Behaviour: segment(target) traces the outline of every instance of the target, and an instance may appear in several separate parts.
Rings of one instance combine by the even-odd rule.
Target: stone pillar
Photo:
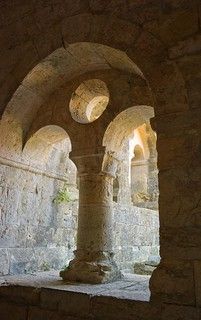
[[[103,161],[103,154],[92,154],[94,155],[79,157],[70,157],[75,162],[78,169],[79,179],[79,206],[78,223],[77,244],[77,248],[75,252],[75,258],[71,261],[69,265],[65,270],[60,272],[61,277],[66,280],[88,283],[102,283],[111,281],[116,279],[121,276],[113,259],[112,240],[113,236],[112,232],[113,224],[112,220],[113,218],[113,176],[110,170],[103,171],[101,167],[101,158]]]
[[[149,159],[148,162],[148,173],[147,188],[147,192],[149,196],[150,200],[150,202],[149,207],[155,210],[158,210],[158,198],[159,194],[158,187],[158,175],[157,160],[157,156],[156,151],[153,155],[151,154]]]
[[[201,214],[200,216],[201,208],[201,168],[200,164],[201,160],[201,131],[200,127],[201,113],[199,109],[195,110],[171,115],[161,116],[155,119],[157,134],[157,142],[159,177],[159,208],[160,230],[160,251],[161,261],[159,265],[152,275],[150,282],[151,296],[151,300],[172,304],[201,307]]]
[[[129,150],[129,141],[125,139],[120,155],[117,156],[119,157],[117,174],[116,174],[119,184],[119,189],[117,201],[120,205],[130,205],[132,204],[131,199],[131,192],[130,173],[130,169]]]
[[[120,162],[119,167],[119,173],[117,176],[119,183],[119,190],[117,202],[121,205],[132,205],[131,198],[131,189],[129,175],[130,177],[130,167],[129,158],[128,158],[125,160]]]
[[[131,162],[131,190],[132,202],[136,205],[139,203],[143,203],[147,201],[149,201],[148,194],[148,164],[147,160],[135,160],[135,157]]]

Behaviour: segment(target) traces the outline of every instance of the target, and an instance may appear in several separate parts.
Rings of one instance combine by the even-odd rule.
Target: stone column
[[[149,205],[148,203],[149,208],[154,210],[158,210],[158,199],[159,195],[158,186],[158,176],[157,159],[157,155],[156,153],[153,155],[151,154],[148,161],[148,165],[147,184],[147,192],[149,199]]]
[[[120,151],[118,155],[116,152],[116,156],[118,157],[118,169],[116,173],[116,177],[118,180],[119,186],[119,190],[117,199],[117,203],[120,205],[129,206],[127,205],[132,205],[131,198],[131,193],[130,174],[130,169],[129,150],[129,141],[125,140],[122,146],[121,153]]]
[[[132,200],[135,205],[149,201],[148,194],[148,164],[147,160],[135,160],[135,157],[131,162],[131,192]]]
[[[75,252],[75,258],[71,261],[69,265],[65,270],[60,272],[61,277],[66,280],[88,283],[102,283],[111,281],[117,279],[120,275],[116,265],[113,260],[112,241],[113,236],[112,231],[113,225],[112,221],[113,215],[113,204],[112,200],[113,192],[113,176],[111,170],[102,170],[101,158],[103,162],[104,154],[94,154],[88,156],[86,155],[77,157],[72,155],[71,159],[75,162],[78,169],[79,179],[79,206],[78,223],[77,244],[77,248]]]
[[[201,168],[200,164],[201,160],[201,131],[200,127],[201,113],[199,109],[188,112],[157,117],[156,119],[158,159],[159,175],[159,208],[160,230],[160,251],[161,261],[159,265],[152,275],[150,283],[151,295],[151,300],[163,302],[170,304],[201,307],[201,213]]]
[[[132,205],[131,198],[131,193],[130,176],[129,178],[130,172],[130,167],[129,158],[127,158],[127,159],[120,162],[119,167],[119,175],[117,176],[119,181],[119,189],[118,200],[117,202],[121,205]]]

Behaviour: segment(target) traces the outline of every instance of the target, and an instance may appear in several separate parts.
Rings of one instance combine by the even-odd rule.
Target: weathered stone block
[[[10,249],[10,273],[13,274],[24,273],[27,271],[32,271],[37,270],[37,260],[35,254],[35,252],[33,248],[12,248],[14,249]]]
[[[61,301],[59,305],[59,310],[69,315],[76,316],[87,316],[90,312],[90,296],[86,294],[74,293],[68,293]]]
[[[165,41],[168,46],[170,46],[180,40],[184,39],[189,36],[197,32],[198,28],[198,22],[196,18],[197,16],[197,10],[196,6],[189,8],[181,8],[181,10],[171,10],[167,13],[160,16],[160,22],[158,23],[152,21],[146,24],[146,29],[156,36]]]
[[[62,26],[64,38],[67,44],[73,42],[74,42],[74,37],[74,35],[72,39],[72,35],[74,34],[74,31],[71,30],[77,30],[77,34],[75,36],[76,37],[78,42],[83,40],[84,38],[87,41],[91,29],[93,16],[89,14],[82,14],[76,16],[76,19],[73,19],[73,17],[67,18],[67,19],[63,21],[63,26]],[[82,28],[80,29],[75,27],[78,26]]]
[[[110,320],[134,320],[132,319],[141,320],[160,320],[160,309],[155,306],[145,302],[135,302],[137,301],[119,299],[112,297],[108,297],[100,296],[92,298],[92,310],[93,314],[97,320],[107,319]]]
[[[59,291],[54,291],[49,289],[43,288],[41,291],[41,304],[40,302],[41,308],[46,309],[53,310],[57,310],[62,297],[62,293]]]
[[[6,285],[4,285],[0,286],[0,297],[6,300],[10,301],[14,303],[19,303],[25,305],[36,305],[39,303],[40,297],[40,289],[35,288],[31,287],[26,287],[15,285],[9,285],[9,283]]]
[[[175,46],[170,49],[169,50],[169,56],[171,59],[175,59],[179,57],[183,56],[187,54],[195,54],[201,51],[201,36],[199,35],[194,36],[194,37],[180,42]]]
[[[90,312],[90,295],[76,292],[61,291],[57,290],[45,289],[43,288],[41,292],[41,306],[48,309],[53,310],[59,310],[59,312],[64,313],[67,315],[72,316],[78,316],[83,317],[87,316]]]
[[[31,307],[29,310],[28,316],[30,320],[60,320],[69,319],[65,317],[59,314],[58,315],[58,311],[56,312],[48,310],[44,310],[37,307]]]
[[[151,300],[152,301],[186,305],[191,306],[195,306],[195,299],[194,276],[193,263],[189,261],[172,259],[161,259],[159,266],[154,271],[150,280]]]
[[[19,320],[26,320],[27,318],[27,307],[13,304],[6,302],[4,302],[0,301],[0,309],[1,319],[4,320],[14,320],[12,319]]]
[[[162,315],[161,320],[199,320],[198,309],[197,309],[194,307],[190,307],[174,305],[163,305],[162,308]]]
[[[197,306],[201,307],[201,262],[200,260],[196,260],[194,263],[194,274],[195,288],[196,304]]]
[[[9,254],[7,249],[0,249],[0,275],[5,275],[9,273]]]

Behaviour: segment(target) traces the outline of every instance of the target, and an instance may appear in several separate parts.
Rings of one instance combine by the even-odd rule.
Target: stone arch
[[[67,130],[74,146],[78,144],[83,137],[83,126],[72,119],[68,106],[70,101],[72,92],[83,82],[88,81],[95,78],[99,79],[107,84],[110,95],[109,103],[106,109],[101,116],[101,117],[96,120],[95,127],[93,123],[89,123],[85,128],[85,136],[90,142],[90,146],[95,145],[98,141],[97,137],[99,137],[99,147],[101,145],[101,141],[105,131],[105,129],[118,113],[126,108],[135,104],[136,103],[141,103],[144,105],[152,105],[153,103],[149,87],[147,85],[146,81],[136,74],[130,74],[115,70],[108,70],[91,72],[81,76],[77,79],[73,79],[73,83],[69,82],[64,86],[60,88],[52,95],[49,98],[40,108],[36,116],[32,122],[29,132],[26,138],[41,128],[41,126],[52,124],[56,124]],[[94,130],[96,131],[96,135],[94,135]]]
[[[110,45],[127,52],[130,58],[138,64],[148,81],[154,95],[156,115],[160,115],[157,120],[157,130],[162,133],[158,146],[160,159],[159,163],[161,170],[161,187],[164,194],[167,190],[171,190],[169,200],[162,198],[161,203],[162,213],[161,218],[164,228],[161,233],[165,245],[163,255],[167,265],[163,264],[158,278],[162,288],[167,288],[165,300],[185,303],[190,301],[189,294],[186,289],[192,281],[185,280],[185,289],[180,283],[174,270],[184,264],[182,260],[192,260],[190,253],[181,255],[181,247],[176,248],[174,256],[172,248],[175,244],[175,237],[171,237],[170,227],[175,225],[174,219],[185,226],[184,220],[189,221],[189,212],[195,209],[195,205],[198,201],[198,194],[194,193],[195,200],[192,206],[192,197],[190,183],[186,183],[186,189],[178,178],[179,174],[173,171],[181,165],[183,171],[180,176],[186,177],[186,162],[192,161],[192,149],[197,152],[197,143],[194,147],[195,136],[183,137],[175,143],[177,137],[166,135],[170,128],[178,128],[186,133],[183,123],[188,123],[191,113],[188,109],[188,97],[184,87],[186,79],[182,77],[183,68],[189,70],[187,64],[181,65],[181,72],[178,68],[178,61],[169,61],[167,51],[171,45],[176,45],[170,53],[171,60],[186,53],[190,55],[195,49],[191,50],[187,38],[198,31],[197,2],[192,1],[185,5],[187,9],[183,13],[183,5],[164,2],[162,7],[161,2],[157,1],[152,10],[152,4],[150,4],[150,16],[145,13],[146,0],[137,10],[130,10],[129,3],[135,9],[135,1],[127,2],[119,0],[117,6],[115,1],[98,1],[98,8],[94,11],[94,1],[80,3],[68,1],[67,10],[57,11],[56,7],[50,11],[50,15],[42,14],[39,23],[35,23],[35,19],[30,18],[31,23],[29,27],[16,19],[16,25],[20,31],[13,40],[13,32],[16,15],[6,23],[6,28],[11,28],[11,32],[5,32],[5,38],[2,45],[9,50],[2,50],[5,61],[1,79],[4,79],[0,93],[2,110],[19,84],[28,72],[40,60],[61,46],[68,47],[69,43],[81,41],[97,42]],[[190,197],[189,202],[191,206],[179,205],[179,210],[176,209],[184,197],[187,203],[189,193]],[[178,183],[185,190],[177,190],[177,195],[173,195]],[[188,111],[185,115],[174,114],[181,111]],[[182,232],[191,234],[190,224],[189,230],[183,229]],[[193,125],[189,123],[189,135],[193,133],[191,129]],[[174,113],[172,117],[167,118],[167,113]],[[173,256],[177,262],[169,263]],[[167,203],[173,204],[173,208],[168,208]],[[187,151],[183,151],[183,145],[187,145]],[[190,10],[196,6],[195,13]],[[187,152],[188,161],[184,161]],[[196,23],[191,25],[192,20],[196,20]],[[66,12],[70,17],[65,18]],[[173,170],[168,173],[165,169]],[[169,267],[171,272],[166,272]],[[136,21],[134,27],[132,21]],[[187,40],[183,43],[179,40]],[[166,130],[162,128],[164,123]],[[186,24],[185,20],[191,22]],[[129,36],[126,40],[125,34]],[[192,304],[196,301],[194,297]],[[88,13],[90,8],[92,13]],[[186,16],[191,18],[186,20]],[[164,113],[164,117],[159,118]],[[174,284],[178,281],[178,286]],[[124,21],[128,18],[129,22]],[[184,214],[182,218],[180,213]],[[190,270],[189,274],[194,272]],[[165,224],[168,215],[168,220]]]
[[[63,147],[66,148],[65,152],[68,153],[71,151],[71,144],[70,139],[66,131],[62,128],[58,126],[54,125],[49,125],[44,127],[43,127],[36,132],[30,137],[29,138],[24,147],[23,150],[22,156],[27,160],[31,162],[36,161],[34,162],[42,163],[47,162],[50,155],[50,153],[53,147],[53,145],[60,144],[62,143],[60,142],[65,142]]]
[[[2,105],[4,109],[19,84],[30,70],[35,65],[42,59],[50,54],[55,50],[63,46],[67,50],[69,45],[78,42],[95,42],[115,48],[127,52],[133,62],[134,60],[148,79],[152,88],[156,83],[159,73],[168,68],[172,72],[174,68],[174,76],[176,71],[176,65],[164,63],[164,65],[160,62],[160,68],[156,69],[157,63],[155,57],[158,57],[160,54],[166,58],[166,48],[163,44],[162,40],[160,40],[152,34],[144,30],[142,31],[138,24],[114,17],[109,20],[107,15],[94,15],[87,13],[82,13],[64,19],[56,23],[54,38],[50,38],[50,44],[45,47],[40,42],[41,37],[39,35],[34,41],[36,48],[31,56],[30,51],[32,48],[25,43],[12,58],[18,66],[17,70],[13,70],[14,75],[17,73],[16,77],[17,81],[12,81],[11,83],[5,82],[8,87],[8,91],[2,97]],[[174,77],[172,77],[172,83],[169,85],[174,89]],[[178,76],[176,80],[182,82],[182,78]],[[24,52],[23,56],[20,54],[21,50]],[[58,31],[58,30],[62,30],[62,34]],[[4,77],[8,80],[7,76]]]
[[[131,202],[131,195],[130,182],[131,175],[130,160],[129,141],[133,136],[134,130],[140,126],[148,121],[154,116],[154,111],[152,107],[148,106],[140,105],[142,106],[134,106],[120,112],[111,122],[106,129],[103,139],[103,145],[106,149],[106,153],[103,162],[103,171],[107,170],[109,165],[112,169],[113,174],[116,178],[118,170],[123,170],[124,175],[118,174],[120,189],[119,187],[120,193],[119,199],[123,199],[121,201],[129,203]],[[116,159],[111,162],[111,158]],[[125,191],[130,189],[130,192]]]
[[[158,209],[158,174],[157,161],[156,138],[156,133],[152,129],[149,120],[134,130],[134,137],[130,140],[131,156],[130,154],[131,184],[131,194],[132,202],[136,205],[147,207],[151,209]]]
[[[127,109],[119,113],[109,125],[106,130],[103,140],[103,144],[108,152],[112,152],[116,157],[121,159],[121,149],[123,147],[125,140],[129,138],[133,133],[134,129],[135,129],[147,121],[154,116],[154,111],[152,107],[148,106],[135,106]]]
[[[33,124],[33,120],[41,106],[54,91],[65,85],[66,82],[71,80],[76,76],[83,72],[87,72],[95,69],[99,70],[115,69],[125,72],[128,74],[133,74],[140,78],[145,82],[143,74],[129,58],[124,52],[118,51],[107,47],[102,48],[102,44],[98,47],[101,51],[101,57],[103,61],[94,67],[93,56],[90,56],[93,63],[89,64],[84,61],[81,70],[79,65],[78,69],[73,68],[66,75],[60,63],[54,61],[55,56],[53,55],[52,59],[44,61],[43,60],[42,65],[36,67],[24,80],[21,87],[18,90],[13,100],[9,104],[7,112],[4,121],[7,117],[8,122],[14,119],[14,124],[17,124],[21,135],[26,135],[29,131],[30,126]],[[135,107],[135,112],[137,116],[136,121],[137,121],[136,126],[144,122],[144,113],[148,107],[146,106],[140,106],[141,108]],[[92,46],[94,51],[94,55],[97,59],[97,55],[96,53],[97,47],[90,44],[87,50],[85,43],[82,48],[86,51],[91,52]],[[66,63],[66,57],[63,59],[66,54],[63,50],[56,53],[62,55],[58,58],[60,62]],[[29,107],[21,110],[20,113],[20,107],[25,103],[22,103],[22,97]],[[46,125],[52,123],[52,118],[45,119]],[[80,46],[76,48],[72,44],[72,50],[79,52]],[[44,75],[40,79],[40,74],[44,70]],[[39,127],[44,126],[43,122],[39,123]],[[123,133],[120,132],[121,139],[123,139]],[[128,82],[128,87],[132,87],[130,82]],[[129,129],[133,128],[133,123],[129,128]],[[85,65],[90,66],[89,70]],[[111,59],[107,62],[107,58]],[[50,82],[46,80],[50,78]],[[18,104],[14,104],[16,100]],[[47,74],[45,71],[47,67]],[[67,65],[67,70],[68,69],[69,65]]]
[[[38,64],[28,73],[12,97],[7,106],[2,119],[3,123],[10,126],[10,131],[16,131],[17,130],[22,137],[17,137],[23,141],[27,134],[34,118],[42,106],[54,92],[76,77],[79,77],[81,74],[97,70],[102,70],[115,69],[120,71],[138,75],[139,77],[143,77],[142,73],[136,65],[128,57],[125,52],[100,44],[92,43],[83,43],[83,42],[70,45],[66,49],[62,48],[57,49]]]

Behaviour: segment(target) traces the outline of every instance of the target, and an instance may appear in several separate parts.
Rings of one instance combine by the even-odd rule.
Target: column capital
[[[78,172],[79,175],[96,174],[106,174],[112,176],[110,177],[115,177],[118,164],[119,160],[115,157],[113,152],[106,151],[106,148],[103,146],[101,146],[96,149],[85,149],[75,150],[71,152],[70,153],[70,159],[73,161],[77,168]]]
[[[111,176],[114,178],[115,178],[117,169],[119,163],[119,159],[116,158],[113,152],[108,152],[110,151],[106,152],[103,161],[102,168],[102,172]]]
[[[71,151],[69,155],[70,159],[73,161],[77,168],[78,172],[79,175],[86,174],[97,174],[101,172],[102,166],[103,161],[105,153],[105,147],[99,146],[101,147],[99,147],[95,149],[88,148],[76,150]]]

